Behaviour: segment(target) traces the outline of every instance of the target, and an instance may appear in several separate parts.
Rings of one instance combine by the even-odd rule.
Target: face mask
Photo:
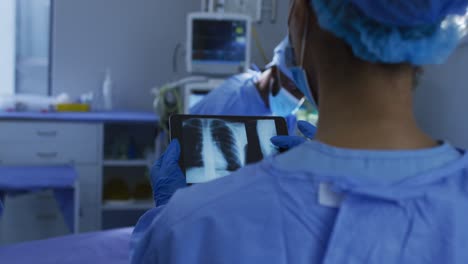
[[[304,98],[300,100],[295,97],[284,88],[280,88],[280,89],[277,95],[274,97],[270,91],[269,97],[269,101],[271,112],[276,116],[281,116],[285,117],[289,115],[294,114],[298,111],[305,99]]]
[[[306,72],[303,68],[299,67],[293,67],[289,69],[292,75],[293,79],[293,80],[298,89],[300,90],[314,107],[317,108],[317,106],[309,85]]]
[[[307,17],[306,22],[306,26],[303,33],[301,47],[300,65],[296,65],[294,62],[290,62],[289,70],[292,76],[294,82],[297,87],[306,97],[310,101],[314,107],[318,109],[316,102],[312,94],[308,80],[306,71],[303,67],[303,63],[304,57],[307,38],[308,32],[309,21],[309,17]],[[289,60],[292,61],[294,60],[294,52],[289,52]]]

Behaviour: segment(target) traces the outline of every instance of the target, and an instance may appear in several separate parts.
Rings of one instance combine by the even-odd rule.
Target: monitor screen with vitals
[[[237,14],[217,13],[192,13],[188,15],[187,35],[187,64],[188,72],[217,75],[227,75],[240,73],[246,71],[250,64],[250,49],[251,27],[251,20],[249,16]]]

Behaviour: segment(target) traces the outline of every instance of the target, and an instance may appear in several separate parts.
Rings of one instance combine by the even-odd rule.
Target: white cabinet
[[[89,140],[97,140],[96,134],[98,129],[97,124],[53,122],[34,122],[19,121],[15,122],[0,122],[1,129],[0,132],[0,142],[72,142],[78,137],[82,139],[87,139],[89,144],[94,142],[89,142]]]
[[[9,196],[5,201],[6,207],[3,215],[0,219],[0,245],[32,240],[48,238],[49,237],[58,236],[69,233],[63,217],[59,210],[52,191],[42,191],[35,193],[31,193],[13,197]]]
[[[99,152],[101,148],[100,125],[94,124],[76,124],[45,122],[0,122],[0,143],[2,147],[0,149],[0,163],[11,165],[19,165],[66,164],[70,163],[85,164],[97,164],[101,156]]]
[[[96,143],[91,144],[77,140],[65,142],[56,141],[48,143],[49,142],[14,142],[0,143],[2,146],[0,150],[0,160],[3,164],[16,165],[23,165],[26,163],[32,165],[65,164],[73,163],[76,164],[96,164],[98,160],[99,156],[97,152],[99,148]]]
[[[79,212],[80,216],[79,231],[82,232],[95,231],[100,229],[101,224],[101,208],[102,176],[102,170],[100,166],[90,165],[78,165],[74,168],[77,170],[79,177],[80,201],[80,208]]]
[[[145,182],[149,185],[145,172],[148,165],[152,163],[146,154],[148,146],[153,146],[158,121],[152,114],[137,122],[132,118],[103,121],[78,122],[62,121],[41,121],[37,120],[21,121],[0,120],[0,166],[37,166],[72,165],[78,174],[79,204],[79,232],[97,231],[103,229],[134,225],[145,210],[153,206],[151,192],[148,196],[149,201],[135,199],[136,187]],[[6,197],[4,214],[0,218],[0,245],[64,235],[70,233],[51,190],[11,197]],[[122,177],[129,184],[132,197],[127,204],[112,206],[103,203],[103,182]],[[129,142],[134,142],[138,151],[137,155],[128,148],[125,154],[121,152],[122,135]]]
[[[57,122],[27,121],[0,121],[0,166],[4,166],[71,165],[75,168],[78,174],[78,178],[80,197],[80,211],[79,228],[80,232],[100,230],[101,210],[100,206],[102,185],[102,127],[102,123],[79,123]],[[6,244],[30,240],[41,239],[70,233],[59,210],[52,191],[44,191],[13,197],[8,197],[5,202],[5,210],[0,220],[0,244]]]

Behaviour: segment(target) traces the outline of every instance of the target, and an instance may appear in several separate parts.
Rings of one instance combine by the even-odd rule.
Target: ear
[[[274,94],[274,96],[279,92],[280,88],[280,81],[278,77],[278,68],[275,66],[274,65],[271,69],[270,75],[268,76],[270,84],[270,89],[273,96]]]

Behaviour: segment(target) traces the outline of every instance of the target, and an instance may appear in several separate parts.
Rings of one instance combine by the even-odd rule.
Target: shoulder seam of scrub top
[[[228,192],[218,193],[218,196],[211,197],[202,203],[198,203],[196,206],[192,206],[182,215],[178,217],[174,220],[165,218],[164,224],[168,227],[163,229],[167,230],[174,227],[182,223],[188,218],[192,216],[201,209],[221,201],[221,200],[227,196],[230,196],[234,193],[239,190],[245,190],[246,184],[248,188],[249,186],[256,187],[255,183],[265,180],[263,175],[260,177],[250,177],[250,180],[243,182],[234,189],[229,190]],[[228,177],[238,177],[237,174],[240,173],[244,174],[247,169],[247,173],[253,169],[256,171],[259,169],[264,170],[264,166],[258,166],[258,163],[243,168],[229,175],[222,178],[217,179],[212,182],[204,183],[205,184],[216,184],[217,181],[228,180]],[[172,205],[170,201],[166,206],[164,215],[161,215],[161,218],[165,216]],[[172,201],[178,201],[177,197],[181,196],[176,193],[174,196],[177,198]],[[276,183],[273,183],[275,187],[276,190]],[[199,186],[203,188],[205,186],[201,185]],[[187,191],[192,191],[191,189]],[[159,230],[162,228],[158,228]]]
[[[314,181],[334,181],[341,182],[353,185],[369,185],[386,187],[384,186],[394,186],[408,184],[408,186],[418,185],[431,183],[438,180],[449,177],[453,174],[463,170],[468,170],[468,153],[464,154],[460,154],[460,158],[450,162],[443,166],[432,170],[429,172],[422,172],[395,182],[390,184],[384,184],[365,178],[359,176],[361,175],[343,175],[332,173],[325,174],[324,172],[315,171],[313,167],[308,171],[289,169],[281,166],[276,162],[276,159],[281,157],[281,155],[268,160],[267,164],[264,165],[272,168],[283,175],[282,177],[295,177],[290,174],[293,173],[305,173],[315,175],[322,175],[319,179],[314,177],[309,180]]]
[[[336,157],[352,159],[357,158],[364,158],[372,160],[380,160],[413,158],[428,158],[429,156],[436,155],[440,154],[441,152],[453,150],[453,152],[461,155],[451,144],[445,141],[440,145],[432,148],[409,150],[376,150],[354,149],[349,149],[336,147],[314,140],[307,142],[304,146],[322,154],[336,158]]]

